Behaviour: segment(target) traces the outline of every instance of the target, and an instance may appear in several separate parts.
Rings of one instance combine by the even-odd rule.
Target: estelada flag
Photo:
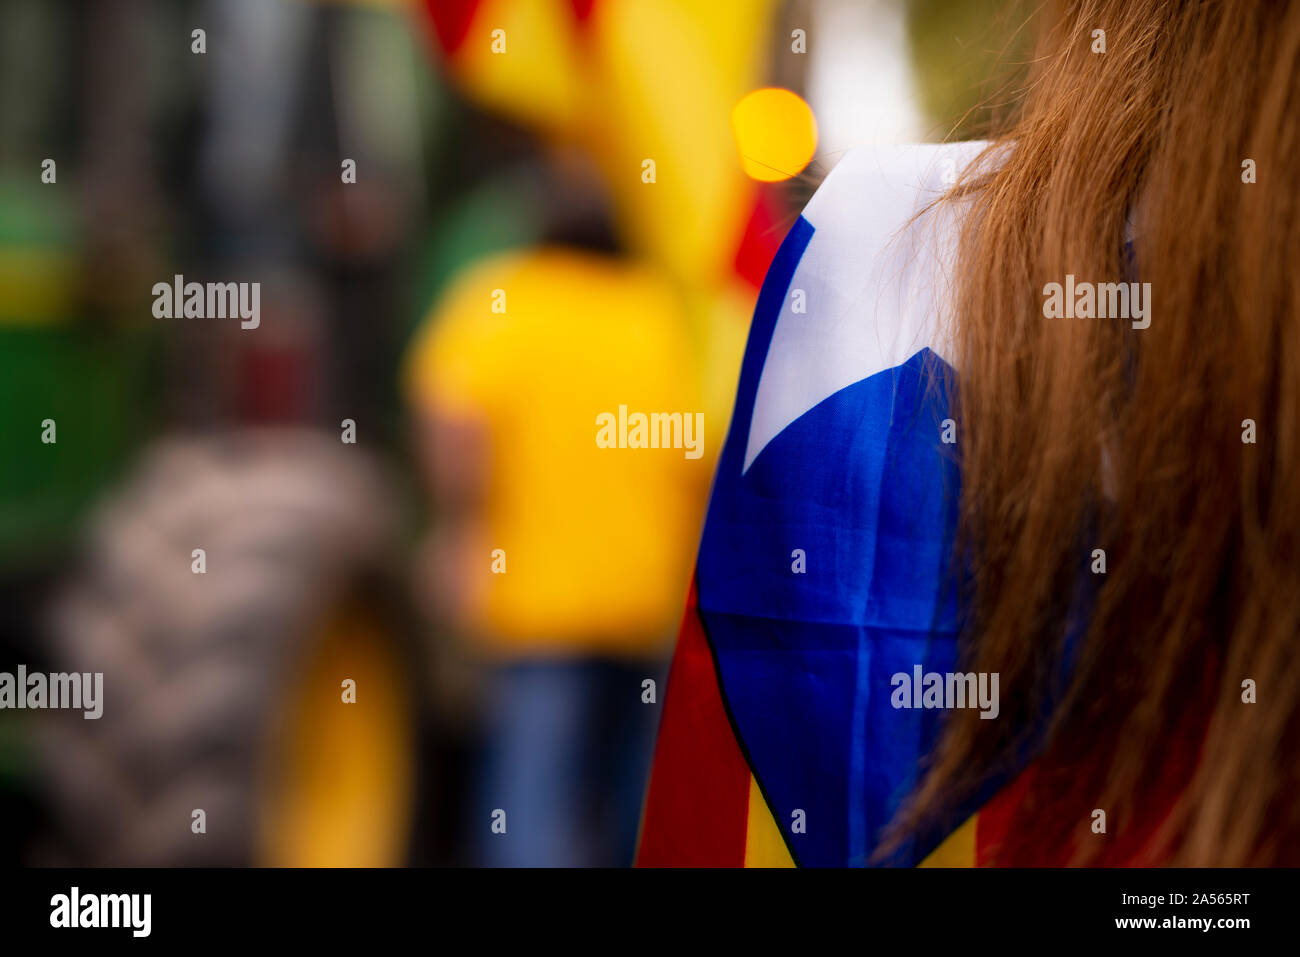
[[[637,858],[640,865],[861,865],[869,862],[884,826],[915,783],[918,763],[937,737],[938,711],[890,706],[895,673],[954,671],[957,611],[950,565],[959,479],[954,448],[942,442],[947,406],[945,349],[939,341],[941,297],[935,281],[954,234],[941,210],[922,212],[980,144],[883,149],[861,148],[842,158],[786,237],[765,279],[752,323],[731,426],[719,463],[689,602],[669,678]],[[913,863],[925,848],[906,847],[892,862]]]
[[[985,145],[968,143],[854,150],[841,160],[788,233],[767,275],[754,314],[729,433],[721,455],[689,600],[670,674],[642,823],[637,864],[696,866],[981,864],[1017,829],[1026,834],[1020,807],[1036,766],[1028,762],[990,781],[970,807],[953,807],[943,830],[879,854],[883,830],[916,784],[923,760],[936,743],[943,710],[920,701],[915,678],[958,671],[959,586],[952,556],[961,475],[948,404],[953,352],[945,338],[960,202],[933,204]],[[1140,829],[1108,853],[1108,863],[1140,861],[1149,830]],[[1063,863],[1069,848],[1034,846],[1017,863]]]

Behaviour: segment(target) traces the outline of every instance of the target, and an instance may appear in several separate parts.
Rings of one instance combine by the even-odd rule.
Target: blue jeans
[[[564,659],[521,662],[495,669],[489,694],[483,770],[472,825],[482,836],[472,843],[476,865],[506,867],[628,866],[633,858],[640,811],[659,716],[665,666],[663,661],[630,662],[594,659]],[[642,682],[649,677],[656,681],[657,703],[642,703]],[[505,811],[505,833],[493,833],[492,824],[495,812]]]

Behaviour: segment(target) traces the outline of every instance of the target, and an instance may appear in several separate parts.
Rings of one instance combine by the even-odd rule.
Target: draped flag
[[[954,677],[961,612],[953,546],[960,480],[956,426],[949,413],[952,349],[945,336],[960,203],[933,204],[983,147],[981,143],[855,150],[840,161],[786,236],[764,281],[752,323],[729,434],[721,455],[689,600],[670,674],[636,860],[642,866],[861,866],[869,864],[967,866],[989,863],[1068,864],[1075,846],[1037,844],[1027,796],[1040,766],[1026,753],[1018,771],[988,776],[971,806],[946,808],[942,828],[882,852],[882,832],[913,788],[951,700],[922,700],[920,676]],[[1192,726],[1154,778],[1143,812],[1098,846],[1097,864],[1159,863],[1157,834],[1191,771],[1202,730]],[[1091,839],[1088,808],[1062,811],[1081,839]],[[997,704],[981,683],[977,704],[983,717],[996,718]]]
[[[893,675],[953,671],[958,610],[951,558],[959,476],[947,405],[948,350],[940,339],[944,276],[955,233],[950,210],[927,208],[981,144],[854,150],[842,159],[789,232],[764,282],[752,324],[730,431],[722,454],[698,556],[695,580],[673,663],[643,820],[639,865],[863,865],[872,862],[883,829],[916,781],[919,761],[935,741],[940,711],[894,706]],[[977,823],[972,817],[933,854],[935,863],[975,863]],[[916,864],[936,849],[911,842],[882,862]]]

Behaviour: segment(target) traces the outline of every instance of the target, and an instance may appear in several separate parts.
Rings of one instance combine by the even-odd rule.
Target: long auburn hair
[[[1155,834],[1134,861],[1228,865],[1300,863],[1300,181],[1300,3],[1202,0],[1067,0],[1048,5],[1017,117],[993,139],[998,165],[980,164],[949,196],[970,206],[963,220],[955,281],[956,407],[962,475],[958,561],[970,578],[962,651],[966,668],[1000,674],[1001,718],[983,722],[975,710],[952,711],[915,791],[895,822],[895,836],[951,826],[954,807],[972,804],[990,771],[1015,769],[1028,752],[1039,759],[1025,805],[1034,824],[1023,840],[1068,849],[1062,863],[1104,862],[1125,833]],[[1151,325],[1139,330],[1123,319],[1045,319],[1044,285],[1069,275],[1096,282],[1149,281]],[[1091,833],[1093,808],[1106,810],[1109,837]],[[1105,551],[1105,574],[1091,574],[1095,548]],[[1092,52],[1096,29],[1105,30],[1105,53]],[[995,859],[1016,860],[1016,847],[995,848]],[[1134,222],[1131,258],[1124,245],[1129,216]],[[1151,796],[1163,784],[1173,785],[1164,804]],[[1257,182],[1244,182],[1247,159],[1253,160]],[[1246,703],[1245,681],[1254,681],[1256,703]]]

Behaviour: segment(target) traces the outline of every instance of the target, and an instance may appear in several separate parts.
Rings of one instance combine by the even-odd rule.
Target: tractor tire
[[[365,453],[326,434],[283,429],[163,442],[154,446],[136,472],[93,518],[84,554],[51,605],[48,621],[53,671],[103,672],[103,717],[88,721],[80,711],[43,712],[37,726],[37,758],[54,828],[38,848],[36,864],[154,866],[322,863],[334,860],[326,849],[309,859],[267,859],[267,789],[285,767],[285,734],[303,734],[303,724],[286,718],[287,707],[313,666],[329,624],[363,609],[373,641],[341,645],[343,656],[381,654],[396,677],[380,702],[374,685],[357,693],[395,715],[408,714],[419,697],[419,655],[405,625],[404,592],[394,568],[396,525],[393,490]],[[394,795],[357,794],[334,804],[352,825],[379,811],[394,819],[367,863],[401,863],[401,829],[409,816],[413,722],[391,721],[379,748],[392,756]],[[340,707],[340,674],[326,674],[311,694],[316,707]],[[268,802],[293,814],[311,795]],[[194,549],[205,552],[201,571]]]

